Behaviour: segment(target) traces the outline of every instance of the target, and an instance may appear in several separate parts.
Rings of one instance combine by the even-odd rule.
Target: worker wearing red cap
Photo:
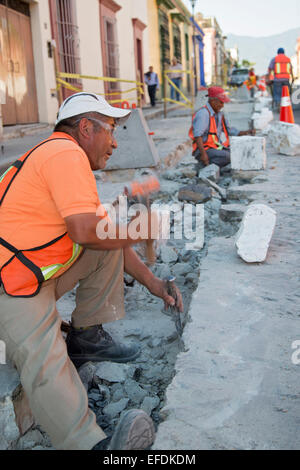
[[[219,87],[210,87],[208,90],[208,101],[207,105],[203,107],[193,116],[193,120],[189,135],[193,142],[193,154],[200,164],[206,166],[213,163],[217,165],[221,168],[230,163],[230,145],[229,136],[255,135],[255,131],[239,131],[233,127],[229,127],[223,113],[221,112],[226,102],[227,104],[230,100],[225,91]]]

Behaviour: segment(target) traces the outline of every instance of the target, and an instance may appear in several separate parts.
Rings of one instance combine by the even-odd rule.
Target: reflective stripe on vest
[[[216,123],[215,116],[211,114],[207,106],[203,106],[208,111],[210,119],[209,129],[207,141],[203,142],[205,151],[210,148],[221,150],[224,148],[229,148],[230,144],[229,136],[228,131],[226,125],[224,116],[222,116],[222,125],[224,134],[226,138],[225,142],[220,143],[217,136],[217,127]],[[193,153],[198,149],[197,144],[194,137],[193,130],[193,122],[195,118],[196,112],[192,119],[192,125],[189,132],[189,136],[193,141]]]
[[[38,294],[43,282],[50,279],[62,269],[72,264],[79,256],[84,248],[73,242],[66,232],[58,237],[42,246],[24,250],[18,249],[2,238],[0,238],[0,244],[14,255],[0,268],[0,281],[6,294],[13,297],[21,297],[23,298],[32,297]],[[22,168],[29,156],[42,145],[55,140],[70,140],[65,138],[54,138],[43,142],[15,162],[0,178],[0,208],[9,189],[15,178]],[[49,264],[47,263],[56,258],[55,264]]]
[[[75,243],[73,243],[73,251],[72,256],[67,263],[63,264],[57,264],[50,266],[45,267],[41,267],[41,270],[45,281],[50,279],[52,277],[60,270],[63,268],[65,268],[71,264],[76,260],[80,254],[82,250],[81,246]]]

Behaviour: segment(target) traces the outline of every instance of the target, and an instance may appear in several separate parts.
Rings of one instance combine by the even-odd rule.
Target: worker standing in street
[[[230,100],[223,89],[219,87],[212,87],[208,89],[208,104],[200,109],[193,117],[192,124],[189,135],[193,142],[193,155],[202,167],[211,164],[215,164],[222,168],[230,163],[230,136],[241,136],[250,135],[255,136],[256,130],[240,131],[232,127],[229,127],[222,111],[224,104],[229,102]]]
[[[117,226],[113,238],[100,237],[98,231],[99,222],[105,219],[112,223],[100,202],[93,171],[103,169],[117,145],[114,135],[115,127],[129,117],[130,111],[112,107],[100,96],[90,93],[77,93],[65,100],[60,109],[53,134],[17,161],[0,179],[0,339],[5,342],[7,355],[19,372],[20,379],[36,421],[50,437],[53,446],[59,450],[141,450],[150,446],[154,439],[154,428],[151,418],[141,410],[130,410],[123,415],[110,442],[96,422],[95,416],[88,406],[88,396],[75,367],[88,361],[98,362],[105,361],[125,362],[135,359],[140,353],[139,345],[116,342],[103,328],[102,324],[118,320],[124,317],[124,271],[140,282],[154,295],[164,300],[166,306],[175,306],[183,312],[182,296],[176,287],[176,301],[169,295],[167,283],[155,276],[137,255],[132,246],[143,241],[143,236],[133,239],[130,235],[131,222],[125,227]],[[61,319],[56,308],[56,301],[77,285],[76,305],[66,343],[61,332]],[[148,235],[152,227],[150,211],[148,213]]]
[[[279,110],[281,101],[282,93],[282,88],[285,84],[289,87],[291,95],[291,85],[294,80],[293,72],[293,68],[289,57],[285,55],[285,51],[283,48],[279,48],[277,52],[277,56],[271,60],[268,70],[270,75],[273,77],[273,101],[274,109]]]
[[[155,107],[156,103],[156,91],[159,90],[159,81],[157,73],[155,73],[153,68],[151,65],[148,72],[144,75],[145,84],[146,83],[148,88],[148,92],[152,108],[153,107]]]
[[[175,56],[172,60],[172,64],[168,68],[172,71],[167,74],[170,79],[179,90],[181,89],[182,77],[182,64],[179,63],[176,57]],[[178,91],[172,86],[171,87],[171,99],[173,100],[180,101],[180,95]]]
[[[255,92],[255,91],[257,83],[257,78],[255,73],[254,68],[251,68],[249,72],[249,85],[250,95],[253,100]]]

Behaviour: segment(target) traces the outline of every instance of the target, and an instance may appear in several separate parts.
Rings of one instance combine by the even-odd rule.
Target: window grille
[[[58,48],[60,67],[60,72],[69,73],[80,74],[81,70],[80,63],[80,55],[78,31],[78,27],[76,24],[76,20],[74,0],[56,0],[57,18],[58,40],[59,41]],[[79,84],[79,79],[66,79],[66,81],[75,86]]]
[[[116,22],[110,18],[104,18],[105,36],[106,61],[106,65],[105,76],[113,78],[119,78],[119,50],[116,35]],[[116,82],[109,82],[108,87],[110,91],[115,90],[119,90],[119,84]]]
[[[168,16],[163,10],[159,10],[160,35],[160,40],[161,56],[163,68],[164,68],[164,66],[170,63],[170,49],[169,28],[169,23]]]
[[[182,62],[181,49],[181,34],[179,26],[177,24],[173,23],[173,35],[174,51],[174,55],[180,63]]]

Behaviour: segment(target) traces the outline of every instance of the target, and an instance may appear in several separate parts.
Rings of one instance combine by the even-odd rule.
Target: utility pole
[[[195,36],[196,35],[195,28],[195,5],[197,0],[190,0],[192,8],[193,28],[193,63],[194,83],[194,92],[195,98],[197,95],[197,74],[196,59],[196,55]]]

